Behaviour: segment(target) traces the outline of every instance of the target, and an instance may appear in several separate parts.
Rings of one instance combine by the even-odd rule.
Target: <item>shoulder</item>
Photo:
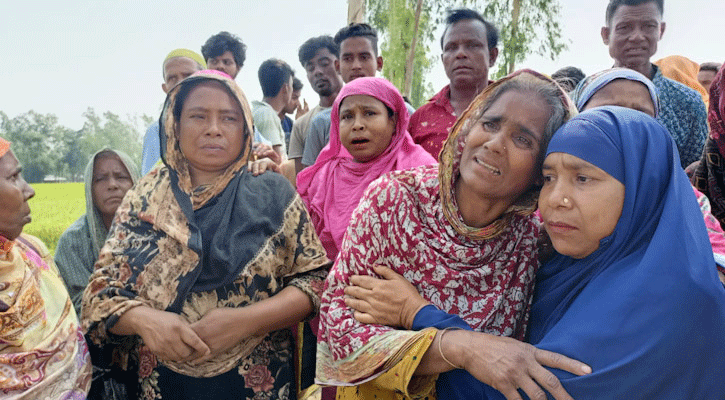
[[[658,90],[661,97],[670,98],[674,101],[682,102],[683,101],[691,103],[699,104],[701,103],[704,109],[704,103],[699,93],[693,89],[692,89],[681,83],[664,76],[657,76],[653,81]]]
[[[82,240],[90,239],[90,232],[85,214],[80,217],[61,234],[56,247],[56,253],[67,247],[71,247],[75,242]]]
[[[318,113],[318,114],[311,118],[310,125],[310,129],[313,129],[313,127],[321,127],[327,125],[328,127],[331,122],[331,109],[327,109]]]
[[[44,259],[50,258],[50,251],[42,241],[38,238],[34,236],[28,234],[22,233],[18,241],[22,243],[26,247],[30,248],[30,250],[34,250],[38,255]]]
[[[246,170],[243,174],[243,185],[240,185],[240,190],[247,191],[259,200],[259,204],[263,205],[268,204],[276,204],[283,207],[290,203],[296,195],[296,192],[288,180],[283,175],[274,172],[268,171],[258,176],[254,176]]]

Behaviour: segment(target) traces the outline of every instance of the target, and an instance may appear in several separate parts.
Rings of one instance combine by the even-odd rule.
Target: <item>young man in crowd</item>
[[[219,33],[210,37],[201,48],[202,54],[209,68],[221,71],[235,79],[241,69],[246,58],[246,46],[237,36],[225,31]]]
[[[329,110],[343,85],[342,79],[339,73],[339,45],[328,35],[310,38],[299,47],[299,59],[306,72],[308,80],[312,88],[319,96],[319,104],[295,121],[292,130],[288,152],[289,158],[295,161],[296,174],[302,169],[302,158],[311,119],[322,111]]]
[[[258,71],[258,76],[263,94],[263,101],[252,101],[253,117],[255,127],[263,138],[269,141],[275,151],[283,161],[286,156],[285,137],[279,114],[291,100],[292,94],[293,71],[287,63],[281,60],[272,58],[263,62]]]

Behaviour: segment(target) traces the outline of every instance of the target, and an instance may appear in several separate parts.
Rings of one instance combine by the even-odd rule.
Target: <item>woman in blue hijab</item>
[[[537,289],[531,312],[529,339],[538,348],[560,353],[587,363],[594,372],[583,377],[552,369],[572,398],[725,399],[725,345],[725,291],[718,279],[704,222],[689,182],[682,169],[675,145],[665,128],[652,118],[640,112],[619,107],[607,106],[584,112],[559,129],[550,142],[544,164],[544,186],[539,197],[539,205],[546,229],[558,254],[540,269],[537,276]]]

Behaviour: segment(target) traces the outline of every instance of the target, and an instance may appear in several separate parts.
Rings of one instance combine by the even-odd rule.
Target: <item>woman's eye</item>
[[[545,183],[552,182],[554,179],[555,178],[551,175],[543,175],[543,182]]]
[[[341,116],[341,120],[347,120],[352,118],[353,117],[349,114],[344,114]]]
[[[578,175],[576,178],[577,182],[582,183],[586,183],[591,181],[592,180],[590,177],[582,175]]]
[[[528,147],[532,145],[532,141],[528,138],[525,136],[517,136],[516,139],[516,141],[523,144]]]
[[[485,130],[490,131],[495,130],[497,126],[497,124],[491,121],[484,121],[483,123],[482,121],[482,126]]]
[[[366,111],[365,114],[367,116],[372,116],[376,115],[376,112],[369,110],[370,111]]]

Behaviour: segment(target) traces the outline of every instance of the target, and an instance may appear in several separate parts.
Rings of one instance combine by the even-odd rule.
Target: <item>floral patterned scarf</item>
[[[439,166],[426,166],[386,174],[369,186],[353,215],[338,258],[327,279],[320,314],[317,367],[317,378],[320,383],[343,386],[359,384],[375,378],[397,363],[424,333],[399,330],[384,326],[363,324],[354,319],[352,311],[344,303],[344,290],[352,275],[375,275],[371,267],[377,263],[392,268],[411,282],[423,297],[442,310],[461,316],[476,331],[523,339],[538,260],[537,246],[542,230],[539,219],[533,215],[536,205],[536,189],[529,190],[492,225],[478,229],[465,225],[456,206],[454,192],[462,150],[471,127],[479,121],[489,97],[506,81],[535,79],[555,83],[537,73],[522,71],[490,85],[473,102],[455,125],[441,153]],[[570,114],[575,110],[562,90],[561,98]]]
[[[91,362],[85,340],[79,326],[78,320],[71,301],[48,250],[38,239],[27,235],[23,235],[14,241],[10,241],[0,235],[0,397],[14,399],[84,399],[90,387],[91,379]]]
[[[161,118],[161,144],[163,165],[152,170],[130,190],[119,208],[83,298],[83,325],[94,342],[100,343],[120,339],[108,331],[125,311],[140,305],[177,313],[190,322],[198,321],[209,310],[222,307],[240,307],[274,295],[288,285],[296,286],[308,294],[316,306],[325,273],[318,269],[329,263],[302,202],[287,181],[278,174],[264,174],[255,178],[245,171],[251,147],[252,129],[251,110],[243,93],[233,81],[225,75],[203,71],[185,80],[170,91]],[[245,123],[243,146],[239,158],[211,184],[194,188],[191,182],[188,162],[181,151],[173,111],[180,88],[205,81],[219,82],[240,105]],[[245,362],[265,337],[249,337],[226,352],[200,365],[163,361],[164,366],[177,373],[195,377],[218,376]],[[120,338],[130,353],[150,355],[137,336]],[[151,355],[152,360],[141,362],[145,372],[162,362]]]

